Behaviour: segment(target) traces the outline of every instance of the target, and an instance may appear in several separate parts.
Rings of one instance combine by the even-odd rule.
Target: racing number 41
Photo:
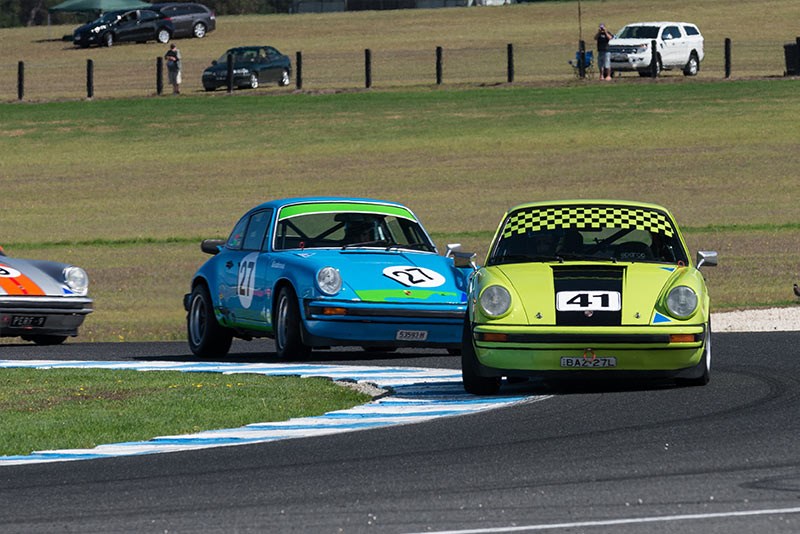
[[[615,291],[562,291],[556,294],[556,307],[558,311],[619,311],[621,308],[621,296],[619,292]]]

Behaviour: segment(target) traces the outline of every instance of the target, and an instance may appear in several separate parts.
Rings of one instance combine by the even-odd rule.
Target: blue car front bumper
[[[370,304],[351,302],[305,301],[304,306],[304,343],[313,346],[348,345],[395,347],[427,347],[460,348],[462,332],[467,305],[414,305]]]

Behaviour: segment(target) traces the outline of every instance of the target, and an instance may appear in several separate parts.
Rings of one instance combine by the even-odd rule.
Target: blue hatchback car
[[[314,347],[360,346],[370,350],[392,350],[398,347],[440,347],[456,352],[460,345],[466,306],[468,279],[473,270],[472,256],[451,245],[442,257],[415,215],[404,205],[382,200],[323,197],[274,200],[250,209],[236,224],[227,240],[203,240],[202,251],[214,255],[193,276],[190,293],[184,295],[189,346],[194,354],[203,357],[225,357],[234,337],[246,339],[269,337],[275,338],[277,355],[282,358],[305,358]]]

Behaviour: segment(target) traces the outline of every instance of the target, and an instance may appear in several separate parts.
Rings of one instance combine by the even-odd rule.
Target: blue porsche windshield
[[[327,212],[304,213],[280,219],[277,226],[274,239],[274,250],[325,248],[345,248],[374,247],[388,249],[396,248],[426,251],[435,251],[434,247],[418,222],[392,214],[379,213]]]
[[[623,206],[557,206],[553,207],[527,207],[510,213],[486,263],[492,265],[538,261],[600,261],[647,262],[677,264],[681,263],[688,264],[687,254],[671,219],[663,212],[649,209]]]

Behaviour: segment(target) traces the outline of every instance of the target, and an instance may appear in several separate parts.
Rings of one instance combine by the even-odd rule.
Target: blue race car
[[[374,350],[392,350],[398,347],[438,347],[458,352],[466,309],[468,278],[473,271],[471,254],[458,251],[458,244],[448,247],[447,255],[442,257],[415,215],[403,205],[381,200],[322,197],[275,200],[254,207],[237,222],[227,240],[204,240],[200,248],[213,256],[194,274],[190,293],[184,296],[189,347],[196,356],[208,357],[226,356],[233,338],[273,337],[279,358],[304,358],[313,347],[358,346]]]

